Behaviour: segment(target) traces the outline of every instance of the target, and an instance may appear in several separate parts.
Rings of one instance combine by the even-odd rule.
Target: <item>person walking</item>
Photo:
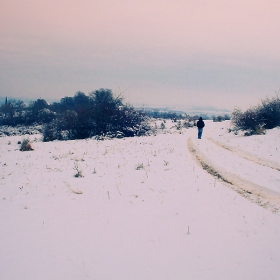
[[[204,121],[203,121],[202,117],[200,117],[198,123],[197,121],[198,135],[198,139],[201,139],[203,130],[203,128],[205,125]]]

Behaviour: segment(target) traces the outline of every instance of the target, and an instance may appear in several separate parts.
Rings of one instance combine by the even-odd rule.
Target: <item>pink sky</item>
[[[43,98],[60,98],[80,90],[86,93],[101,87],[122,91],[129,87],[125,94],[127,101],[133,104],[184,105],[197,105],[223,107],[246,106],[257,104],[261,98],[272,95],[280,89],[280,39],[279,35],[280,25],[280,1],[257,0],[253,1],[227,0],[199,1],[163,0],[139,1],[85,0],[79,1],[67,0],[0,0],[1,7],[0,14],[0,96]]]

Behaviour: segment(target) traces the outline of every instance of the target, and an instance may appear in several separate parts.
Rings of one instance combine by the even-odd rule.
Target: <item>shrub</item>
[[[182,129],[182,125],[181,120],[180,122],[179,120],[175,126],[177,130],[181,130]]]
[[[224,117],[220,115],[218,116],[214,116],[213,118],[213,122],[222,122],[224,119]]]
[[[188,129],[189,128],[193,127],[195,123],[194,122],[192,119],[188,119],[183,122],[183,127]]]
[[[122,104],[122,98],[113,96],[111,90],[101,89],[91,93],[87,96],[80,92],[76,94],[73,100],[71,98],[63,99],[63,102],[68,104],[67,110],[56,115],[56,119],[45,125],[43,135],[43,141],[79,139],[88,138],[94,136],[109,138],[116,137],[129,137],[145,135],[151,128],[148,123],[148,119],[141,110],[136,110],[131,106]]]
[[[61,140],[62,136],[61,131],[61,122],[57,119],[49,123],[44,126],[43,131],[43,141],[46,142],[56,140]]]
[[[40,110],[37,115],[38,121],[42,123],[46,123],[52,121],[55,117],[56,114],[52,111],[46,108],[45,108],[41,110]]]
[[[34,150],[31,144],[29,139],[23,139],[23,141],[21,143],[20,151],[32,151]]]
[[[264,122],[265,126],[266,129],[270,129],[280,125],[280,99],[278,96],[275,98],[262,100],[262,104],[259,109],[262,121]]]
[[[232,123],[236,131],[237,130],[247,130],[247,135],[259,134],[263,134],[266,129],[271,129],[275,127],[280,125],[280,99],[278,96],[270,99],[268,98],[262,101],[261,105],[256,106],[248,109],[244,112],[237,108],[233,111],[232,116]]]
[[[258,107],[253,107],[243,112],[239,109],[235,109],[232,114],[232,122],[236,130],[243,130],[256,131],[259,126],[263,126],[263,123],[259,112]]]
[[[212,118],[214,123],[215,122],[221,122],[226,120],[230,120],[230,116],[227,114],[223,115],[213,116]]]

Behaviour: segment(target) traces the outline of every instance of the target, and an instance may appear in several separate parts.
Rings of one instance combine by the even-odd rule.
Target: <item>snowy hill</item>
[[[0,279],[154,279],[279,279],[280,264],[280,171],[280,129],[276,128],[263,135],[246,137],[228,132],[229,122],[217,123],[207,121],[201,141],[196,138],[196,128],[177,130],[172,123],[166,123],[167,128],[156,136],[99,141],[91,139],[72,141],[42,143],[40,134],[29,136],[35,151],[21,152],[17,143],[23,136],[8,136],[0,138],[0,211],[1,219],[0,242]]]

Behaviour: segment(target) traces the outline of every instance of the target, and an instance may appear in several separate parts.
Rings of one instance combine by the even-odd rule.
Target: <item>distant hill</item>
[[[226,114],[230,116],[231,112],[230,110],[212,107],[192,106],[194,107],[164,107],[148,106],[144,106],[142,107],[137,107],[135,108],[142,109],[143,109],[147,111],[151,111],[168,112],[174,112],[177,114],[187,114],[191,116],[198,115],[206,116],[213,117],[211,116],[226,115]]]

